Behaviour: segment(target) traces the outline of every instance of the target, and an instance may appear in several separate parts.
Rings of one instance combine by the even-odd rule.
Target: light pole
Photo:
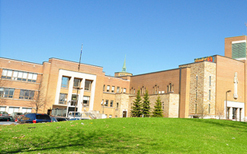
[[[227,109],[228,111],[227,106],[227,93],[231,92],[231,90],[227,90],[229,91],[226,91],[226,119],[228,119],[227,114]],[[229,116],[229,113],[228,114]]]
[[[76,100],[74,112],[74,117],[75,119],[76,106],[77,105],[77,107],[79,103],[78,94],[78,90],[84,89],[79,87],[79,86],[75,89],[77,89],[77,98],[76,96],[77,99]],[[76,103],[77,103],[78,104],[76,104]]]

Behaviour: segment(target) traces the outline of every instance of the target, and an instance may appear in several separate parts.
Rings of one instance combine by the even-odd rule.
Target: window
[[[13,88],[0,88],[0,97],[9,98],[13,98],[14,90]]]
[[[135,88],[134,90],[134,95],[135,93]]]
[[[105,105],[106,106],[108,106],[108,100],[106,100]]]
[[[28,82],[36,82],[37,76],[37,74],[31,73],[29,73],[28,76]],[[25,74],[26,77],[27,75],[27,73],[23,73],[23,79]]]
[[[68,88],[69,78],[67,77],[62,77],[62,82],[61,87],[64,88]]]
[[[71,104],[72,106],[76,106],[77,102],[77,96],[79,95],[75,94],[72,94],[71,99]]]
[[[209,87],[211,87],[211,76],[209,76]]]
[[[124,88],[123,91],[123,93],[126,93],[126,88]]]
[[[112,86],[112,91],[110,92],[115,92],[115,86]]]
[[[21,89],[20,92],[19,99],[31,99],[31,101],[34,97],[34,91],[30,90],[25,90]]]
[[[197,104],[195,104],[195,114],[197,114]]]
[[[68,104],[66,102],[67,98],[67,94],[60,93],[59,100],[59,104]]]
[[[119,103],[116,103],[116,107],[118,110],[119,104]]]
[[[117,93],[120,93],[120,87],[117,87]]]
[[[196,74],[196,89],[198,86],[198,76]]]
[[[196,90],[196,102],[197,100],[197,88]]]
[[[81,79],[78,79],[74,78],[74,81],[73,88],[79,88],[81,84]]]
[[[89,102],[90,98],[89,96],[84,96],[83,99],[83,106],[89,106]]]
[[[211,100],[211,90],[209,90],[209,100]]]
[[[32,73],[20,71],[15,71],[11,70],[3,69],[2,74],[2,78],[7,79],[9,79],[21,81],[36,82],[37,78],[37,74],[36,73]]]
[[[111,100],[110,105],[110,107],[113,107],[113,100]]]
[[[210,115],[210,103],[208,106],[208,112]]]
[[[103,91],[105,91],[105,85],[103,85]]]
[[[3,69],[2,74],[2,78],[11,79],[12,75],[12,70],[9,70]]]
[[[92,81],[86,80],[85,83],[85,90],[86,90],[90,91],[91,89],[91,87]]]
[[[110,86],[108,84],[107,86],[107,92],[111,91],[110,90]]]
[[[164,102],[162,102],[162,108],[164,111]]]

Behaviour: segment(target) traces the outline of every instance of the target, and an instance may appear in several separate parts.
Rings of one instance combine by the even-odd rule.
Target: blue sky
[[[125,54],[126,60],[127,72],[133,73],[134,75],[176,68],[180,65],[193,62],[194,58],[198,58],[217,54],[224,55],[224,38],[229,37],[238,36],[247,34],[247,29],[245,25],[247,22],[247,0],[241,0],[236,1],[230,0],[209,0],[205,1],[199,0],[86,0],[75,0],[71,1],[65,0],[44,0],[40,1],[26,0],[0,0],[0,6],[1,11],[0,20],[0,57],[40,63],[52,57],[78,62],[80,54],[81,45],[83,42],[83,53],[81,62],[83,63],[102,66],[106,75],[111,75],[122,70]]]

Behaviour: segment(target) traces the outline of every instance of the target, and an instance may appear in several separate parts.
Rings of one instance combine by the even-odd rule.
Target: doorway
[[[127,117],[127,111],[123,111],[123,118]]]

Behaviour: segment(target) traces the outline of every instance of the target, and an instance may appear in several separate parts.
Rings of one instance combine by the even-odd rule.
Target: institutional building
[[[66,60],[51,58],[46,62],[39,64],[5,58],[0,58],[0,94],[1,98],[0,105],[0,110],[10,112],[35,112],[46,113],[64,116],[70,111],[76,110],[93,117],[104,114],[109,118],[122,117],[131,117],[131,107],[136,97],[137,91],[140,90],[142,96],[148,89],[151,106],[152,109],[157,98],[160,97],[162,104],[163,113],[164,117],[196,118],[200,117],[207,118],[214,118],[231,119],[239,121],[244,121],[247,116],[246,108],[247,98],[247,77],[246,46],[247,36],[239,36],[237,37],[230,37],[225,39],[225,56],[216,55],[200,58],[196,58],[192,63],[180,65],[175,69],[136,75],[126,72],[125,62],[121,72],[116,72],[114,76],[106,76],[102,67],[84,64],[80,64],[78,68],[78,63]]]

